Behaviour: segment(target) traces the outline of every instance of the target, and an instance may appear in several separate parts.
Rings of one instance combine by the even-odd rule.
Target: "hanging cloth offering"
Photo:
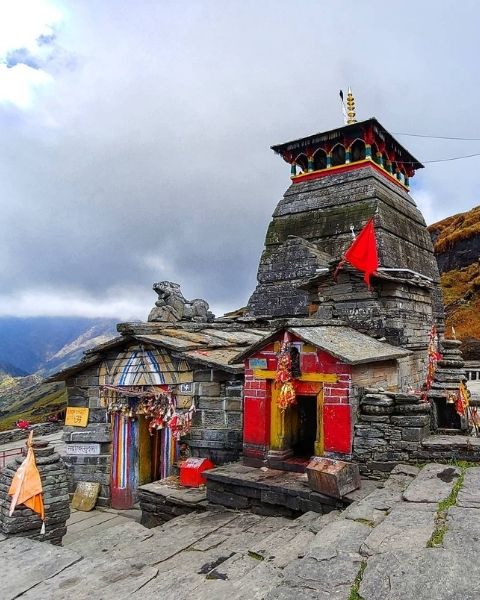
[[[376,238],[374,226],[374,218],[372,217],[360,232],[346,251],[342,258],[334,274],[334,279],[345,262],[351,263],[351,265],[364,273],[364,280],[370,290],[371,289],[370,280],[371,275],[375,273],[379,267],[379,263]]]
[[[277,369],[275,379],[275,383],[280,384],[280,388],[277,403],[282,412],[286,410],[289,406],[296,404],[296,394],[293,382],[292,367],[292,345],[289,340],[287,331],[285,333],[284,339],[279,353],[277,357]],[[295,371],[299,373],[299,366],[295,356]]]
[[[23,504],[38,514],[43,522],[41,530],[42,536],[45,532],[45,515],[43,499],[43,491],[40,474],[37,468],[32,444],[33,436],[33,431],[31,431],[27,442],[28,451],[26,457],[17,470],[11,483],[8,493],[12,497],[9,514],[11,517],[17,505]]]
[[[296,394],[294,386],[292,381],[288,381],[283,383],[280,389],[278,400],[278,405],[282,412],[286,410],[289,407],[296,404]]]
[[[455,409],[457,413],[461,416],[466,416],[469,405],[469,398],[468,391],[463,382],[461,381],[457,392],[457,396],[455,404]]]
[[[424,388],[425,388],[422,398],[425,402],[427,399],[427,393],[430,389],[433,382],[438,360],[441,360],[442,356],[439,351],[438,337],[435,325],[432,324],[429,335],[427,369],[426,379]]]

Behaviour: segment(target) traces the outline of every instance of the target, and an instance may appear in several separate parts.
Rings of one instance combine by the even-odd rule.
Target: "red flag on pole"
[[[343,256],[342,260],[337,268],[336,274],[341,267],[344,261],[348,261],[351,265],[359,270],[364,272],[364,280],[370,290],[370,277],[377,269],[379,265],[376,239],[373,221],[373,216],[354,240]]]

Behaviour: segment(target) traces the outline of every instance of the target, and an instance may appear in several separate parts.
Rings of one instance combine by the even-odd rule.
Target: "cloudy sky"
[[[69,0],[0,0],[0,315],[76,315],[145,318],[155,299],[151,283],[166,279],[181,283],[186,297],[205,297],[217,314],[244,305],[254,287],[258,262],[269,217],[289,183],[289,167],[269,149],[271,145],[343,124],[337,90],[351,86],[356,94],[358,119],[375,116],[392,132],[480,138],[478,65],[480,16],[476,0],[412,2],[289,0]],[[479,204],[478,186],[480,157],[429,165],[415,177],[411,191],[429,223]],[[480,142],[397,137],[422,161],[480,153]]]

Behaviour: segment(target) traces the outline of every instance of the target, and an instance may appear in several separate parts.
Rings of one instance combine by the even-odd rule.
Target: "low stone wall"
[[[111,473],[111,423],[89,423],[87,427],[64,427],[63,439],[67,443],[98,443],[100,447],[100,454],[89,456],[66,455],[63,457],[68,474],[69,493],[74,494],[78,482],[83,481],[99,483],[101,487],[96,504],[100,506],[110,506],[111,491],[110,487]],[[105,420],[107,416],[106,409],[91,409],[91,412],[102,412]]]
[[[25,457],[19,457],[7,465],[0,478],[0,531],[8,536],[20,536],[61,545],[63,537],[67,532],[66,523],[70,515],[68,487],[66,470],[60,455],[50,446],[34,448],[36,464],[40,475],[42,484],[45,513],[45,534],[41,534],[42,521],[38,515],[23,505],[18,505],[12,516],[8,516],[11,498],[8,493],[13,477]]]
[[[176,517],[194,512],[201,512],[207,510],[206,492],[204,486],[201,488],[190,488],[180,487],[176,481],[175,477],[147,484],[139,487],[138,492],[138,496],[141,512],[142,510],[141,524],[148,528],[156,527]]]
[[[359,463],[361,473],[366,476],[384,478],[397,463],[417,460],[418,453],[422,448],[422,440],[430,435],[430,416],[431,406],[429,402],[423,402],[418,396],[401,393],[386,392],[380,389],[367,388],[364,396],[361,400],[357,417],[357,423],[354,427],[353,459]]]
[[[295,518],[306,512],[311,511],[323,514],[336,509],[341,510],[350,504],[350,500],[341,500],[318,493],[310,489],[299,477],[297,473],[270,471],[270,476],[266,477],[263,470],[253,467],[249,467],[236,462],[206,472],[207,482],[207,499],[209,503],[222,505],[228,508],[251,511],[256,514],[270,516],[284,516],[290,518]]]
[[[22,441],[27,439],[30,432],[30,430],[24,430],[16,428],[11,430],[0,431],[0,445],[18,441]],[[32,425],[31,429],[34,431],[34,440],[41,436],[51,434],[61,430],[63,426],[63,423],[53,423],[48,422]]]
[[[194,395],[196,408],[190,433],[184,439],[188,444],[194,457],[208,458],[215,464],[223,464],[231,461],[238,460],[242,447],[242,412],[243,376],[234,376],[224,371],[208,369],[194,371]]]

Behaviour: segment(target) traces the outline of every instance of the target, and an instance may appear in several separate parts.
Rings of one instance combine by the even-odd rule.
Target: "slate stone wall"
[[[193,456],[207,458],[218,464],[237,460],[242,449],[243,401],[243,375],[234,375],[225,371],[199,368],[193,372],[194,386],[195,412],[191,431],[184,439],[189,445]]]
[[[7,495],[14,476],[25,457],[18,457],[3,469],[0,479],[0,532],[8,536],[17,536],[49,542],[55,545],[61,545],[63,537],[67,531],[66,523],[70,515],[67,473],[62,459],[52,446],[44,444],[40,447],[34,443],[34,448],[36,464],[41,478],[45,513],[45,533],[41,534],[42,522],[38,514],[22,504],[18,505],[10,517],[9,512],[11,497]],[[28,571],[24,574],[28,578]]]
[[[370,477],[376,477],[383,478],[397,463],[417,460],[418,453],[422,450],[422,440],[430,434],[430,415],[431,407],[429,402],[422,402],[418,395],[391,392],[387,392],[381,389],[367,388],[363,397],[360,402],[357,418],[357,422],[354,427],[353,460],[359,463],[361,473]]]
[[[351,243],[351,224],[358,230],[374,214],[380,263],[384,267],[408,268],[430,277],[434,282],[433,296],[435,316],[439,325],[443,321],[438,268],[433,252],[433,247],[424,219],[407,191],[389,181],[373,169],[359,169],[347,173],[333,174],[325,178],[292,184],[276,208],[267,232],[264,248],[258,270],[258,285],[248,303],[248,312],[252,315],[291,316],[308,314],[308,304],[304,295],[294,288],[299,279],[315,276],[317,268],[325,267],[325,253],[339,259]],[[304,254],[301,263],[296,258],[298,253]],[[295,276],[295,270],[300,263],[300,272]],[[297,242],[293,245],[291,236],[296,236]],[[297,239],[302,237],[308,246]]]
[[[338,319],[357,330],[377,338],[384,338],[390,344],[410,349],[427,349],[430,329],[435,320],[430,286],[424,282],[375,279],[373,288],[369,291],[360,275],[347,266],[338,275],[336,283],[331,274],[321,279],[317,285],[313,284],[309,297],[310,311],[319,319]]]
[[[191,433],[183,438],[189,445],[193,456],[209,458],[216,464],[237,460],[242,448],[242,417],[243,375],[234,375],[229,372],[203,367],[191,371],[193,380],[190,396],[179,395],[179,407],[188,409],[193,398],[197,409],[194,415]],[[111,494],[110,484],[112,463],[112,429],[110,418],[101,398],[100,391],[99,365],[86,368],[66,382],[69,406],[90,407],[88,427],[64,427],[63,439],[67,445],[71,443],[96,442],[100,444],[100,454],[96,456],[65,456],[65,463],[68,471],[69,491],[73,494],[78,481],[93,481],[101,484],[97,506],[109,506]],[[112,364],[118,357],[118,353],[106,353],[105,358],[106,364]]]
[[[87,481],[101,483],[97,506],[110,506],[111,447],[112,435],[111,423],[106,409],[103,405],[100,397],[99,376],[99,365],[88,367],[75,376],[66,381],[69,406],[89,408],[89,424],[85,427],[79,427],[65,426],[63,436],[66,445],[73,443],[100,443],[100,454],[93,456],[76,456],[66,455],[64,459],[68,474],[69,490],[72,495],[79,481]]]

